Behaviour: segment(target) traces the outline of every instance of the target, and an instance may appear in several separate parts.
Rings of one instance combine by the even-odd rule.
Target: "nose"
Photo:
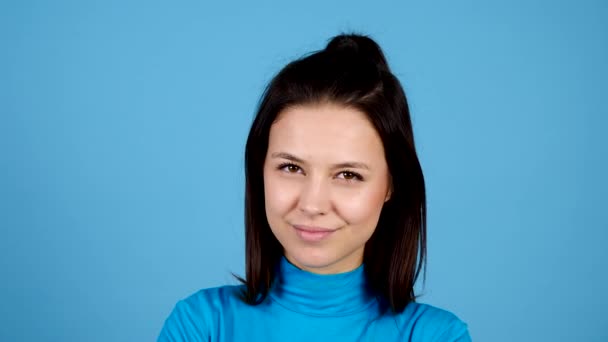
[[[309,216],[323,215],[327,214],[330,208],[329,190],[323,179],[310,177],[302,185],[298,206],[300,211]]]

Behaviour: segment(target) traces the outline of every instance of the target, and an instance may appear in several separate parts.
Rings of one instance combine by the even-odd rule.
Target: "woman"
[[[406,97],[399,82],[391,72],[380,48],[371,38],[358,35],[339,35],[331,40],[325,49],[290,63],[277,74],[266,89],[250,131],[246,147],[246,277],[241,286],[227,286],[203,290],[178,303],[164,325],[158,341],[470,341],[466,325],[450,312],[415,302],[413,286],[424,264],[426,255],[426,212],[424,179],[416,153]]]

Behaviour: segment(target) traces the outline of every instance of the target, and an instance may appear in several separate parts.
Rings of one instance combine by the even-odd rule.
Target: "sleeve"
[[[209,339],[201,324],[202,318],[186,301],[179,301],[175,306],[172,312],[166,320],[158,338],[156,342],[199,342],[208,341]]]
[[[457,320],[444,331],[435,341],[438,342],[472,342],[472,340],[468,330],[467,324],[459,320]]]
[[[468,325],[451,312],[425,304],[411,303],[406,309],[400,318],[405,321],[402,323],[405,327],[404,331],[408,341],[429,342],[471,342],[471,337],[468,330]]]

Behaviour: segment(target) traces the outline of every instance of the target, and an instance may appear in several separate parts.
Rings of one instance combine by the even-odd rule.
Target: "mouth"
[[[337,229],[333,229],[321,227],[317,227],[298,225],[293,225],[293,229],[294,228],[299,238],[307,242],[318,242],[323,240],[327,238],[333,234]]]

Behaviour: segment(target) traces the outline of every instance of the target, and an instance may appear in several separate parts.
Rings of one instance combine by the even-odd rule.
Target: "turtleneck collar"
[[[289,262],[286,258],[282,257],[277,269],[275,282],[269,294],[271,298],[288,309],[308,315],[321,316],[340,316],[358,312],[368,308],[376,299],[367,285],[363,264],[351,272],[325,275],[315,274],[298,268]]]

